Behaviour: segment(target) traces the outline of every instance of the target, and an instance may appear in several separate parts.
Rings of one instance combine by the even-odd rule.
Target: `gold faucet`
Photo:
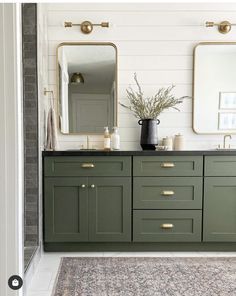
[[[232,136],[230,134],[226,134],[224,137],[224,141],[223,148],[224,149],[230,149],[230,143],[228,147],[229,148],[226,148],[226,140],[227,138],[232,139]]]

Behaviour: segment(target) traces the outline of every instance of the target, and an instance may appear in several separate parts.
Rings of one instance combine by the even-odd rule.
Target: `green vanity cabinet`
[[[206,177],[205,180],[204,201],[203,220],[203,242],[236,242],[236,177]]]
[[[202,176],[203,172],[203,160],[202,156],[136,156],[133,160],[133,175],[136,176],[168,176]]]
[[[106,158],[102,157],[86,158],[77,157],[73,163],[73,157],[60,159],[60,157],[44,158],[45,163],[44,194],[44,239],[46,243],[87,242],[131,242],[131,205],[131,161],[130,157],[121,158],[119,157]],[[63,173],[62,167],[69,167],[73,167],[68,171],[64,171],[65,177]],[[108,171],[100,171],[103,166],[108,166]],[[105,177],[100,177],[100,175],[111,173],[111,176]],[[124,176],[115,176],[121,174],[122,170]],[[77,170],[79,176],[74,176]],[[67,175],[72,173],[72,177]],[[95,169],[100,172],[96,173]],[[86,166],[81,166],[86,163]]]
[[[45,178],[44,183],[44,238],[45,242],[68,242],[75,241],[73,242],[88,241],[88,192],[85,186],[87,186],[87,178],[83,177],[73,177],[69,178],[63,177],[58,177],[54,178],[50,177],[51,178]]]
[[[136,242],[201,242],[201,225],[202,215],[201,210],[175,210],[177,211],[169,210],[135,210],[133,216],[134,214],[133,227],[133,240]]]
[[[57,157],[51,157],[45,158],[44,165],[44,175],[48,177],[56,177],[60,176],[64,177],[83,176],[101,176],[113,176],[111,177],[120,176],[122,177],[127,176],[131,176],[131,157],[127,156],[122,157],[116,156],[63,156]]]
[[[204,183],[204,196],[203,219],[203,242],[236,242],[236,156],[225,155],[223,156],[205,156]]]
[[[133,242],[162,242],[166,243],[171,242],[201,242],[202,232],[201,226],[202,224],[202,209],[203,157],[199,156],[135,156],[133,162]]]
[[[236,156],[208,156],[206,157],[205,158],[205,170],[204,175],[207,176],[222,176],[220,177],[236,176]]]
[[[123,177],[116,178],[112,177],[90,177],[88,190],[89,192],[89,241],[98,242],[120,242],[131,241],[131,178]]]
[[[109,251],[132,250],[188,250],[223,251],[236,249],[236,153],[229,155],[225,152],[177,151],[117,151],[77,152],[58,151],[45,153],[44,160],[44,196],[43,200],[44,240],[44,249],[48,251],[111,250]]]
[[[202,209],[202,177],[134,177],[133,184],[133,209],[172,209],[174,210],[179,209]]]

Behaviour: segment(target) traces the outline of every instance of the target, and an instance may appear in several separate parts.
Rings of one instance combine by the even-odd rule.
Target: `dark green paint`
[[[155,251],[175,251],[173,252],[180,251],[180,252],[187,251],[220,251],[229,252],[236,251],[236,243],[203,243],[205,242],[195,243],[188,242],[178,243],[173,242],[167,243],[157,242],[147,243],[134,242],[128,243],[115,243],[109,242],[111,243],[44,243],[44,251],[53,252],[87,252],[91,251],[100,252],[108,251],[125,252],[131,252],[138,251],[136,252]]]
[[[114,177],[89,177],[89,184],[94,184],[96,188],[89,188],[89,241],[99,242],[104,242],[108,241],[112,242],[121,241],[131,241],[131,178],[123,177],[116,178]]]
[[[202,176],[203,172],[203,157],[199,156],[145,156],[141,157],[137,156],[138,157],[133,157],[133,172],[134,176],[152,176],[150,177],[159,176]],[[164,163],[174,163],[175,166],[171,168],[163,168],[162,165]]]
[[[86,189],[79,187],[83,184],[87,184],[87,178],[80,177],[60,178],[45,178],[44,183],[44,238],[45,242],[69,242],[88,241],[88,192]]]
[[[134,177],[133,186],[133,208],[136,209],[202,209],[202,177]],[[174,191],[174,195],[168,196],[163,195],[163,191],[169,190]]]
[[[70,177],[45,177],[44,210],[44,224],[45,242],[76,242],[81,241],[86,242],[91,241],[95,242],[99,241],[103,242],[110,241],[118,242],[119,241],[131,241],[131,178],[125,177]],[[81,187],[82,183],[86,185],[86,189]],[[91,186],[92,184],[96,186],[93,189]]]
[[[133,210],[133,241],[136,242],[201,242],[201,230],[202,210]],[[175,226],[171,229],[162,229],[161,225],[164,223],[172,224]]]
[[[203,240],[206,242],[236,242],[236,177],[206,177],[205,180],[204,204],[203,229]]]
[[[100,176],[131,176],[131,157],[107,156],[97,156],[85,157],[73,156],[75,157],[67,156],[62,157],[58,156],[59,157],[44,157],[44,175],[47,176],[95,176],[93,177]],[[82,168],[81,165],[85,163],[90,163],[94,164],[94,168]]]
[[[203,242],[201,242],[203,156],[173,156],[133,156],[133,215],[131,200],[131,183],[132,157],[126,156],[61,156],[44,158],[44,232],[45,250],[51,251],[108,250],[144,250],[205,250],[212,250],[232,251],[236,249],[236,216],[236,156],[205,156],[205,176],[203,210]],[[174,223],[174,229],[165,230],[159,227],[164,223]],[[161,168],[162,162],[174,162],[175,168]],[[82,163],[94,163],[95,167],[91,169],[80,168]],[[160,193],[164,190],[171,190],[175,192],[174,196],[164,196]],[[132,214],[133,216],[133,243],[131,239]],[[81,188],[82,184],[86,184],[86,188]],[[96,188],[90,188],[93,183]]]
[[[205,157],[205,176],[223,176],[221,177],[228,176],[236,176],[236,156],[209,156]]]

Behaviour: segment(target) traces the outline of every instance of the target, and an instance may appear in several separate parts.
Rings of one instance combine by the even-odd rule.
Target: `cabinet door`
[[[89,194],[89,241],[98,242],[120,242],[131,241],[131,178],[123,177],[115,178],[117,177],[110,177],[106,178],[102,177],[90,177],[88,188]]]
[[[77,178],[56,177],[52,178],[45,178],[44,189],[44,236],[45,242],[71,242],[88,241],[88,199],[87,178]],[[83,188],[82,184],[87,185]]]
[[[205,180],[204,208],[203,231],[203,240],[206,242],[236,242],[236,177],[206,177]]]

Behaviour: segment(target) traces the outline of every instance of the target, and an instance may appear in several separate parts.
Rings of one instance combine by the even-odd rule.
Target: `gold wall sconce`
[[[84,78],[82,74],[77,72],[76,72],[72,74],[70,81],[71,84],[79,84],[83,83],[84,85]]]
[[[86,34],[90,34],[93,30],[94,25],[95,26],[98,26],[108,28],[109,26],[109,22],[102,22],[99,24],[94,24],[89,21],[85,21],[80,24],[74,24],[71,22],[64,22],[64,27],[68,28],[69,27],[75,26],[79,26],[82,32],[82,33]]]
[[[233,24],[227,21],[223,21],[219,23],[215,23],[210,21],[207,21],[205,25],[207,26],[205,27],[211,27],[216,26],[218,27],[218,31],[223,34],[226,34],[230,32],[232,26],[235,26],[236,24]]]

